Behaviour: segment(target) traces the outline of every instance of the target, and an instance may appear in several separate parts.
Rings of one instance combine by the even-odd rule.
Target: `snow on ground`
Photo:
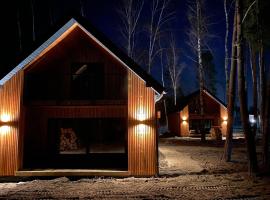
[[[0,183],[0,199],[185,199],[183,200],[195,199],[270,199],[270,179],[258,177],[251,180],[247,177],[246,168],[245,150],[243,146],[235,148],[233,156],[234,162],[230,163],[225,163],[220,159],[224,148],[211,145],[204,145],[200,146],[194,145],[191,146],[175,140],[162,139],[160,146],[160,169],[161,173],[160,177],[144,178],[136,178],[132,177],[126,178],[83,178],[76,180],[63,177],[47,180],[38,180],[11,183],[5,182]]]

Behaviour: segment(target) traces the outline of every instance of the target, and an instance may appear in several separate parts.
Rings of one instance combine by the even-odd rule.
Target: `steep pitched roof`
[[[184,107],[188,105],[189,102],[193,100],[194,97],[198,96],[200,91],[198,90],[195,91],[190,94],[186,96],[182,99],[181,100],[179,104],[176,109],[178,109],[175,111],[181,111]],[[208,90],[205,87],[203,91],[203,92],[215,101],[226,109],[227,109],[226,104],[213,94]]]
[[[48,48],[52,45],[62,36],[69,30],[73,27],[76,26],[80,27],[86,34],[96,42],[111,55],[120,62],[126,67],[132,71],[140,78],[145,82],[147,87],[151,87],[156,93],[161,94],[164,92],[164,88],[150,75],[129,57],[114,44],[106,37],[94,27],[87,20],[83,18],[72,18],[66,23],[48,39],[44,42],[29,55],[24,59],[14,68],[5,76],[0,80],[0,86],[4,85],[8,80],[12,78],[15,74],[21,70],[26,66],[30,64]]]

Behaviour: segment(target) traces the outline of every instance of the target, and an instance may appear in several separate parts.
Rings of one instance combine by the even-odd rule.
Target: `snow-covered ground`
[[[115,178],[84,178],[76,180],[71,180],[65,177],[48,180],[37,180],[21,182],[4,182],[0,183],[0,199],[185,199],[183,200],[195,199],[270,199],[270,179],[258,177],[252,180],[247,177],[246,170],[246,165],[245,148],[240,146],[234,149],[233,160],[235,161],[231,163],[224,163],[221,159],[223,147],[216,147],[212,145],[192,146],[185,145],[173,140],[162,139],[160,146],[160,177],[144,178],[136,178],[132,177],[119,179]]]

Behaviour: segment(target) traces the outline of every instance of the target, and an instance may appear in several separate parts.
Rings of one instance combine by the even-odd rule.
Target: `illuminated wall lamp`
[[[144,124],[141,124],[137,125],[137,130],[139,135],[144,135],[146,132],[146,125]]]
[[[142,109],[140,109],[137,114],[137,118],[136,116],[137,120],[141,121],[145,121],[146,120],[146,116],[145,111],[144,113]]]
[[[187,118],[188,117],[184,116],[182,118],[182,123],[183,125],[187,125]]]
[[[223,117],[222,119],[222,123],[225,124],[227,124],[228,118],[229,117]]]
[[[11,122],[11,118],[10,115],[6,114],[2,114],[0,117],[0,134],[5,134],[9,132],[11,128],[11,127],[13,124],[13,122]]]

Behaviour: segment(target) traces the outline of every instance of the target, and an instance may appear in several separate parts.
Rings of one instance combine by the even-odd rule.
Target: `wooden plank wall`
[[[128,137],[128,168],[130,175],[139,176],[150,176],[158,174],[157,157],[156,125],[155,112],[154,91],[150,87],[146,87],[145,83],[130,70],[128,73]],[[144,120],[140,121],[137,119],[144,118]]]
[[[19,72],[11,78],[0,90],[0,117],[2,121],[0,125],[0,176],[5,176],[14,175],[17,169],[18,165],[18,145],[19,129],[20,107],[21,91],[23,79],[23,72]],[[6,119],[7,122],[3,123],[3,119]]]
[[[181,136],[180,123],[181,125],[180,118],[180,112],[173,112],[175,113],[170,113],[168,116],[168,121],[169,131],[175,135],[176,136]]]

